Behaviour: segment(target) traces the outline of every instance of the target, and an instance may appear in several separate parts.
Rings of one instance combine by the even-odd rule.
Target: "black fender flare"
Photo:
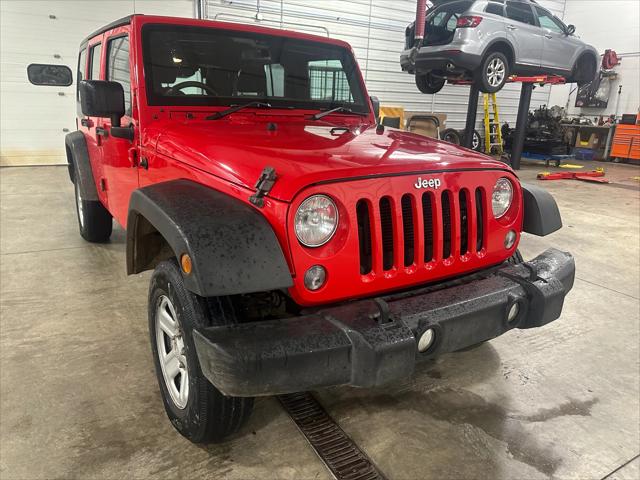
[[[541,187],[529,184],[521,184],[523,195],[523,207],[524,211],[523,226],[523,231],[539,236],[545,236],[562,228],[562,222],[560,213],[557,205],[552,195]]]
[[[161,260],[173,255],[179,260],[184,253],[191,257],[192,269],[191,274],[184,274],[185,286],[192,292],[204,297],[239,294],[273,290],[293,286],[293,280],[284,255],[274,231],[264,216],[253,207],[224,193],[186,179],[180,179],[155,184],[135,190],[131,195],[127,225],[127,273],[132,274],[153,268]]]
[[[73,183],[77,182],[84,200],[91,201],[99,201],[96,185],[92,170],[85,138],[81,131],[76,131],[65,135],[65,145],[70,179]]]

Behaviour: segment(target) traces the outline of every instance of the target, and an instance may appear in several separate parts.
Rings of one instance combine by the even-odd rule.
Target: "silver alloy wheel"
[[[184,409],[187,404],[189,392],[189,378],[188,367],[185,354],[184,338],[178,322],[174,307],[169,298],[163,295],[159,298],[155,317],[157,352],[166,387],[175,405],[180,409]]]
[[[76,195],[76,199],[77,209],[79,221],[81,228],[84,228],[84,224],[83,207],[82,198],[79,185],[75,185]]]
[[[493,87],[496,87],[500,85],[505,77],[506,67],[503,61],[499,58],[494,58],[487,67],[486,74],[488,83]]]
[[[474,134],[472,136],[472,149],[475,150],[479,147],[480,141],[480,140],[479,136],[475,134],[475,131]]]

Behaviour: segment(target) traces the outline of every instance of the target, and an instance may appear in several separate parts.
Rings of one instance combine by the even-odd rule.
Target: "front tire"
[[[500,52],[491,52],[486,55],[477,71],[475,73],[474,78],[475,84],[480,91],[484,93],[494,93],[502,89],[510,74],[509,62],[504,54]]]
[[[229,297],[202,298],[187,290],[184,284],[182,274],[175,259],[158,263],[151,278],[149,293],[149,329],[155,368],[166,413],[174,427],[181,434],[194,443],[206,443],[219,441],[238,430],[249,417],[253,407],[253,398],[226,397],[203,376],[193,340],[193,329],[235,323],[236,317]]]
[[[112,216],[102,204],[100,201],[90,201],[83,198],[80,187],[77,180],[74,183],[76,208],[79,230],[82,237],[89,242],[98,243],[104,242],[108,240],[112,232]]]
[[[438,78],[429,72],[425,74],[415,75],[415,82],[417,86],[421,93],[428,94],[434,94],[440,91],[444,86],[446,82],[446,78]]]
[[[594,80],[596,73],[596,62],[592,60],[587,57],[583,57],[577,61],[574,67],[572,72],[572,76],[571,80],[575,81],[579,87],[587,84]]]

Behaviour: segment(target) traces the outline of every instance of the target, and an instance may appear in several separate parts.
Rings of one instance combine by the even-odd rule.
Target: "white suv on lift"
[[[415,41],[415,24],[409,25],[406,30],[406,44],[401,56],[402,69],[415,75],[416,84],[421,92],[433,94],[441,90],[448,78],[471,79],[482,92],[493,93],[501,89],[510,75],[529,75],[552,74],[564,76],[568,82],[576,82],[580,85],[590,82],[598,71],[599,57],[597,51],[574,35],[575,27],[564,23],[533,0],[459,0],[443,4],[431,10],[426,17],[425,38],[419,45]]]

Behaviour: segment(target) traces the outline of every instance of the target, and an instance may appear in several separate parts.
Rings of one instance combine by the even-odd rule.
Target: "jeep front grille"
[[[428,264],[433,261],[464,257],[469,254],[472,248],[478,253],[483,247],[483,240],[486,208],[484,191],[479,187],[472,192],[462,188],[458,193],[448,189],[441,192],[407,193],[396,199],[390,196],[383,196],[376,205],[364,199],[358,201],[356,207],[359,245],[360,273],[366,275],[379,267],[385,272],[401,267],[409,267],[413,265]],[[475,201],[471,205],[471,194]]]

